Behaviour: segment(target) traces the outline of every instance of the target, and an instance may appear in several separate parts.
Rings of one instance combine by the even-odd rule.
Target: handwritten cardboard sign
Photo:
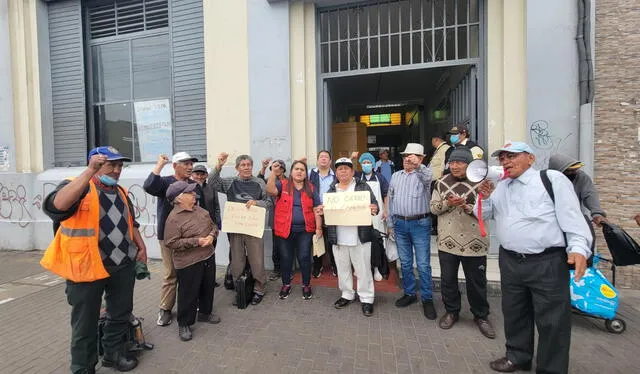
[[[262,239],[264,233],[266,209],[258,206],[253,206],[247,209],[245,203],[226,202],[224,209],[222,227],[222,231],[229,233],[236,233],[245,234]]]
[[[366,226],[372,224],[372,219],[370,206],[371,202],[370,191],[358,191],[356,192],[349,192],[327,193],[323,194],[323,201],[325,222],[327,225],[350,226]]]

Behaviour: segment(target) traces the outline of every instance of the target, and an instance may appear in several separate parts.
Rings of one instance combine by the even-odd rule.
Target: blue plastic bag
[[[574,279],[575,270],[570,270],[570,288],[571,302],[572,306],[585,313],[606,319],[611,319],[615,318],[619,303],[619,299],[617,290],[595,266],[598,261],[594,261],[594,266],[587,268],[583,277],[576,283]]]

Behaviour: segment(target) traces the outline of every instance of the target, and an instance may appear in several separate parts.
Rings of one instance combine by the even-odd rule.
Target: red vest
[[[293,204],[294,198],[293,193],[289,193],[287,188],[288,180],[282,180],[282,191],[276,202],[274,213],[274,231],[276,236],[287,239],[290,235],[293,212]],[[316,231],[315,216],[313,210],[313,199],[309,197],[302,189],[301,194],[301,201],[305,224],[305,231],[312,233]]]

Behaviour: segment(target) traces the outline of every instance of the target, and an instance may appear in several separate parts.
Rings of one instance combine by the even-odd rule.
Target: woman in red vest
[[[314,208],[321,204],[318,194],[314,189],[307,177],[307,165],[301,161],[295,161],[292,165],[289,178],[281,181],[276,179],[276,169],[281,166],[277,164],[272,164],[272,171],[267,182],[266,191],[277,199],[274,211],[274,229],[281,260],[280,266],[283,285],[279,294],[280,300],[288,297],[291,291],[291,276],[293,265],[294,250],[297,250],[297,256],[301,269],[303,284],[303,300],[311,299],[312,293],[310,285],[311,270],[312,243],[314,232],[317,236],[322,236],[321,217],[315,213]]]

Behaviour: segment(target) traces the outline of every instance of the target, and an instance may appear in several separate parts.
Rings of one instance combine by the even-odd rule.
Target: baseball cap
[[[342,157],[335,161],[335,168],[344,165],[348,166],[353,169],[353,163],[350,159],[346,157]]]
[[[167,199],[172,203],[176,197],[183,193],[193,192],[196,188],[198,186],[197,183],[188,183],[184,181],[176,181],[169,186],[165,195]]]
[[[130,162],[131,159],[123,155],[115,148],[111,146],[101,146],[91,150],[88,154],[88,160],[93,156],[98,154],[107,156],[107,160],[110,161],[120,160]]]
[[[448,133],[451,134],[458,134],[462,132],[469,133],[469,130],[467,126],[463,124],[464,125],[455,125],[452,127],[451,128]]]
[[[208,175],[208,170],[206,166],[204,165],[197,165],[193,168],[192,172],[198,172],[207,173]]]
[[[197,158],[191,156],[187,153],[185,152],[178,152],[172,156],[172,163],[175,163],[185,161],[189,161],[198,162]]]
[[[509,141],[503,145],[503,147],[499,149],[494,151],[491,155],[491,157],[498,157],[501,152],[505,152],[518,153],[525,152],[530,154],[534,154],[533,150],[527,143],[523,142],[513,141],[514,142]]]

